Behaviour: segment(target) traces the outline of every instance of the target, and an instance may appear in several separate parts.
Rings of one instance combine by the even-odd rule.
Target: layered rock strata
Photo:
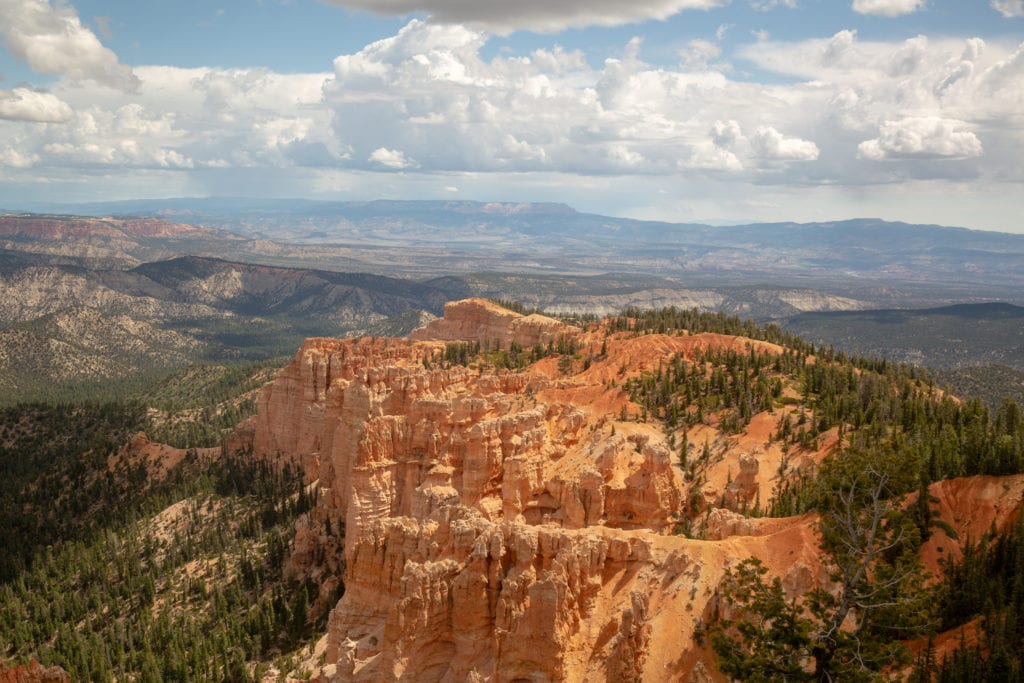
[[[258,456],[297,459],[320,490],[319,504],[299,536],[296,567],[309,568],[310,547],[329,545],[328,520],[344,522],[345,594],[330,614],[322,679],[344,681],[442,681],[703,680],[714,673],[713,657],[693,641],[696,628],[713,612],[716,589],[726,567],[752,554],[763,559],[794,593],[821,579],[813,533],[807,520],[752,520],[719,510],[713,524],[717,542],[691,540],[673,533],[689,489],[658,425],[620,419],[634,408],[619,386],[623,378],[652,367],[661,358],[721,345],[754,343],[715,335],[630,339],[578,331],[556,322],[558,335],[574,334],[582,351],[576,359],[545,358],[521,373],[481,366],[441,366],[445,343],[425,339],[439,329],[448,338],[473,339],[469,332],[528,346],[528,318],[506,311],[496,323],[489,304],[471,302],[448,306],[449,327],[432,324],[412,335],[418,339],[308,339],[294,359],[264,391],[248,435]],[[747,500],[759,486],[757,462],[744,455],[731,497]]]
[[[472,298],[445,304],[444,317],[432,321],[411,333],[410,338],[416,340],[473,341],[506,349],[514,342],[525,348],[536,344],[546,344],[560,336],[570,334],[572,328],[552,318],[538,314],[522,315],[504,308],[484,299]]]

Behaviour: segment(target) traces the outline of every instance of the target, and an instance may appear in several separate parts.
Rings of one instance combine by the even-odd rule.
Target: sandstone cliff
[[[570,332],[568,326],[554,319],[538,314],[522,315],[480,298],[462,300],[445,304],[444,317],[431,321],[423,327],[413,331],[408,337],[414,340],[477,341],[483,344],[494,344],[507,349],[512,342],[527,348],[539,343],[544,344]]]
[[[663,681],[716,679],[712,655],[694,641],[694,632],[713,613],[717,588],[725,568],[752,554],[762,559],[795,595],[823,581],[812,526],[808,518],[757,520],[728,511],[770,494],[774,473],[784,468],[782,453],[764,440],[775,416],[765,412],[757,428],[734,438],[701,424],[688,437],[714,454],[705,465],[706,492],[686,481],[661,427],[640,421],[620,384],[675,354],[690,358],[709,349],[730,348],[779,352],[773,345],[714,334],[628,338],[597,329],[581,331],[547,319],[534,328],[527,318],[476,300],[446,306],[446,320],[432,322],[408,339],[310,339],[260,396],[258,416],[241,432],[259,456],[297,459],[320,491],[319,504],[297,537],[291,570],[316,574],[344,570],[345,594],[331,612],[321,675],[324,680]],[[443,365],[444,343],[430,338],[516,341],[524,346],[544,339],[538,331],[572,337],[580,352],[571,357],[546,357],[521,372],[497,371],[485,364]],[[696,509],[709,542],[674,534],[683,512]],[[330,529],[345,528],[343,552]]]
[[[744,513],[767,503],[777,485],[798,469],[815,466],[839,444],[838,426],[819,432],[808,447],[775,435],[792,417],[815,419],[796,408],[798,387],[781,376],[778,394],[738,429],[725,426],[725,410],[668,432],[625,388],[658,378],[670,362],[705,368],[705,380],[714,381],[705,359],[731,352],[772,365],[787,352],[774,344],[719,334],[613,334],[606,323],[579,329],[547,319],[538,328],[526,317],[478,299],[448,304],[445,319],[431,322],[408,339],[310,339],[261,395],[258,415],[236,433],[236,446],[251,443],[258,456],[300,461],[310,486],[319,488],[319,503],[297,531],[288,571],[320,584],[319,605],[332,607],[326,633],[310,663],[323,681],[724,681],[700,631],[727,607],[718,597],[725,570],[752,556],[761,560],[791,598],[830,584],[820,558],[814,515],[761,519]],[[1024,497],[1024,476],[953,479],[931,484],[936,514],[951,532],[933,534],[920,550],[926,566],[936,575],[942,561],[961,553],[955,538],[975,538],[1018,517]],[[459,364],[450,360],[446,340],[479,341],[484,351]],[[521,371],[506,370],[513,341],[533,360]],[[947,635],[937,639],[937,652],[949,653],[959,641]],[[563,354],[529,348],[555,338]],[[345,589],[340,601],[335,596],[342,575]]]

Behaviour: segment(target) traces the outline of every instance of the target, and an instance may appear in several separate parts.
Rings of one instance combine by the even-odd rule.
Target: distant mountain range
[[[720,311],[760,321],[778,321],[808,338],[852,351],[954,369],[977,364],[1024,369],[1015,307],[938,308],[930,312],[900,310],[996,300],[1024,306],[1024,236],[862,219],[836,223],[751,225],[726,227],[636,221],[579,213],[564,205],[457,202],[312,202],[185,199],[78,206],[74,210],[98,215],[0,214],[0,385],[9,397],[24,395],[11,387],[59,388],[76,376],[95,382],[162,371],[197,361],[259,360],[292,353],[306,335],[402,334],[441,310],[445,301],[474,295],[516,300],[555,313],[580,312],[607,315],[629,307],[672,306]],[[65,359],[74,353],[85,359],[77,366]]]
[[[666,277],[677,288],[740,286],[810,288],[827,294],[867,301],[871,307],[896,307],[998,299],[1024,304],[1024,235],[860,219],[836,222],[755,224],[719,227],[701,224],[642,221],[581,213],[565,205],[430,201],[321,202],[305,200],[173,199],[54,206],[61,210],[98,216],[113,215],[154,217],[215,228],[252,240],[236,245],[236,259],[335,270],[362,270],[395,276],[421,278],[486,272],[537,275],[603,276],[609,273]]]

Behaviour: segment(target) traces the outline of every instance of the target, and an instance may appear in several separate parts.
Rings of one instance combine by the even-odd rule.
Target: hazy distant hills
[[[445,302],[453,297],[450,289],[399,279],[363,273],[344,273],[305,269],[293,269],[238,263],[216,259],[188,256],[175,259],[145,264],[133,269],[130,274],[164,288],[170,298],[199,303],[237,315],[282,316],[321,321],[341,329],[365,325],[369,315],[374,320],[398,314],[412,308],[440,313]]]
[[[680,279],[622,273],[612,273],[599,276],[558,276],[518,275],[503,273],[474,273],[458,277],[474,295],[516,300],[551,313],[588,313],[601,316],[614,314],[626,308],[655,308],[671,306],[684,309],[698,308],[709,311],[720,311],[742,317],[765,321],[787,317],[806,311],[859,310],[872,307],[870,302],[808,288],[734,285],[702,286],[684,286]]]
[[[711,309],[761,321],[784,320],[795,332],[848,350],[953,369],[980,363],[1021,369],[1020,321],[993,308],[983,309],[984,325],[961,310],[906,311],[952,303],[996,301],[1024,305],[1024,236],[862,219],[832,223],[714,226],[637,221],[580,213],[564,205],[418,201],[329,202],[183,199],[79,206],[77,210],[98,215],[0,214],[0,332],[0,358],[17,358],[22,345],[32,346],[21,382],[61,377],[62,355],[72,348],[95,361],[82,364],[83,376],[116,378],[119,347],[139,350],[124,366],[125,373],[203,360],[260,359],[291,353],[305,336],[405,333],[427,314],[438,315],[445,301],[473,295],[516,300],[557,313],[581,312],[606,315],[630,306]],[[38,322],[47,316],[80,321],[82,328]]]
[[[224,254],[236,251],[250,240],[226,231],[150,218],[94,218],[79,216],[28,214],[0,214],[0,248],[8,250],[0,266],[31,262],[59,262],[86,263],[98,267],[113,267],[133,265],[144,261],[162,259],[188,253],[204,252]],[[9,252],[22,252],[21,256],[14,256]]]
[[[203,257],[187,256],[137,266],[129,270],[97,269],[67,265],[0,266],[0,322],[22,322],[72,306],[87,306],[108,314],[126,314],[167,322],[238,316],[281,316],[301,318],[321,327],[338,330],[386,317],[414,308],[439,312],[453,292],[430,285],[380,276],[253,265]]]
[[[853,353],[876,356],[938,368],[950,369],[979,364],[1000,364],[1024,368],[1024,307],[1001,303],[958,305],[919,310],[887,310],[804,313],[784,320],[785,328],[815,343],[828,343]]]
[[[178,199],[68,206],[63,209],[98,215],[116,214],[161,217],[175,222],[200,224],[249,238],[236,258],[337,270],[360,270],[414,278],[491,272],[523,275],[598,276],[616,272],[672,279],[678,288],[735,286],[811,288],[833,295],[871,302],[873,308],[999,299],[1024,304],[1024,235],[859,219],[837,222],[756,224],[718,227],[700,224],[642,221],[580,213],[564,205],[433,201],[321,202],[302,200]]]
[[[848,352],[868,356],[875,356],[931,367],[939,380],[952,386],[957,394],[963,396],[980,396],[994,404],[1006,395],[1024,403],[1024,308],[1004,303],[994,302],[979,304],[965,304],[919,310],[888,310],[804,313],[787,319],[782,323],[785,328],[817,344],[831,344]]]

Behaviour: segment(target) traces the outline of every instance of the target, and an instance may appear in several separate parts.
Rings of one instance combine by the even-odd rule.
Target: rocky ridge
[[[111,266],[136,265],[144,261],[166,258],[179,254],[198,243],[208,244],[210,249],[219,248],[221,253],[230,253],[251,241],[218,229],[172,222],[156,218],[139,217],[133,218],[68,216],[61,215],[0,213],[0,248],[39,254],[46,254]]]
[[[627,336],[596,325],[582,331],[551,320],[542,326],[549,333],[572,338],[580,351],[573,356],[545,357],[521,371],[498,370],[480,360],[464,366],[442,363],[447,340],[526,342],[516,334],[537,322],[478,300],[447,305],[445,319],[431,322],[405,339],[310,339],[260,396],[258,413],[236,435],[236,445],[250,444],[259,457],[299,460],[310,484],[320,490],[318,505],[297,532],[290,571],[320,581],[320,601],[328,600],[343,572],[345,593],[332,609],[317,665],[321,681],[561,681],[720,681],[712,652],[697,635],[719,607],[718,588],[726,569],[751,556],[760,559],[792,597],[829,582],[820,562],[813,515],[762,520],[739,513],[770,497],[774,485],[789,468],[818,461],[836,446],[835,430],[823,433],[815,450],[784,450],[768,436],[787,406],[758,413],[740,434],[724,434],[711,424],[697,424],[686,437],[714,454],[697,486],[686,480],[663,428],[642,420],[621,384],[675,355],[691,359],[712,348],[781,353],[781,348],[765,342],[717,334]],[[1020,507],[1020,495],[1002,506],[989,504],[961,521],[971,527],[1007,519]],[[960,497],[987,499],[995,486],[940,484],[933,490],[955,489]],[[699,520],[691,539],[675,532],[684,513]]]
[[[550,317],[538,314],[522,315],[481,298],[471,298],[460,301],[450,302],[445,305],[443,317],[429,322],[424,326],[411,332],[408,337],[414,340],[477,341],[484,344],[494,344],[498,348],[508,348],[514,343],[524,347],[551,342],[559,336],[569,334],[570,327]]]
[[[445,345],[429,336],[531,341],[540,323],[548,333],[573,334],[586,350],[601,346],[599,335],[472,301],[448,305],[444,323],[435,320],[406,339],[310,339],[261,395],[258,416],[245,427],[258,456],[297,458],[321,491],[320,504],[296,538],[295,571],[344,571],[345,593],[330,615],[323,680],[658,680],[701,675],[714,667],[707,651],[693,645],[692,634],[711,609],[717,584],[732,559],[754,554],[776,566],[792,590],[804,590],[820,578],[811,526],[800,520],[752,520],[723,509],[714,515],[711,532],[721,543],[692,540],[672,533],[689,490],[661,431],[652,424],[617,419],[629,400],[613,380],[644,370],[668,353],[692,354],[710,346],[772,345],[713,334],[608,339],[605,358],[560,371],[558,358],[545,358],[521,373],[437,364]],[[734,502],[757,495],[763,482],[738,452],[729,451],[708,481],[725,480],[741,469],[750,482],[734,488]],[[325,570],[308,561],[326,548],[340,558]],[[331,521],[345,523],[344,550],[327,532]],[[738,541],[730,536],[739,527],[755,536]]]

